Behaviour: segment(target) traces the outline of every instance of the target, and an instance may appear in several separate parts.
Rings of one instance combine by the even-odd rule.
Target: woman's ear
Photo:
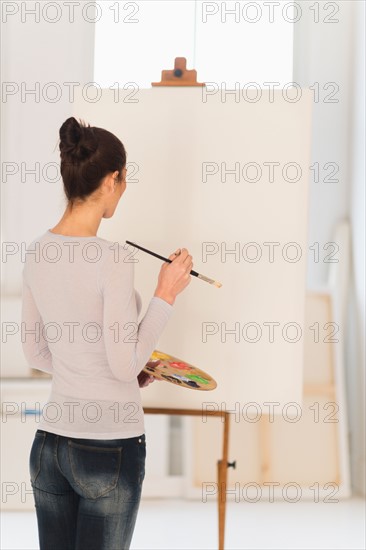
[[[104,177],[103,185],[105,190],[108,194],[114,192],[116,187],[116,183],[117,183],[113,172]]]

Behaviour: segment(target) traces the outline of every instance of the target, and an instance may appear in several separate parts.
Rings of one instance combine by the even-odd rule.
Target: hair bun
[[[74,117],[70,117],[64,122],[59,131],[60,141],[60,147],[61,157],[64,159],[68,157],[80,161],[88,159],[97,149],[98,143],[93,131],[90,125],[86,125],[83,121],[78,122]]]

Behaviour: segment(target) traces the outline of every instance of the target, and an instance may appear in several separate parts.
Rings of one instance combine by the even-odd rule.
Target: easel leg
[[[218,461],[218,468],[217,472],[218,484],[218,493],[219,537],[219,550],[224,550],[225,529],[226,509],[226,494],[227,480],[228,458],[228,449],[229,427],[229,413],[225,413],[224,420],[223,449],[223,459]]]

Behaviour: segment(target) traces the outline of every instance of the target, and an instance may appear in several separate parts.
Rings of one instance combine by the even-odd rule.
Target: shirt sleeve
[[[43,330],[44,326],[43,321],[37,307],[31,290],[25,279],[23,271],[22,302],[21,327],[21,337],[23,352],[28,362],[31,367],[47,373],[52,374],[53,370],[52,355],[49,349],[48,344],[43,335]]]
[[[174,309],[173,305],[158,297],[152,297],[144,317],[138,324],[138,313],[134,283],[134,262],[128,261],[121,245],[121,252],[119,261],[107,261],[106,272],[101,281],[101,288],[103,296],[103,331],[107,360],[115,378],[121,381],[130,382],[134,380],[146,365]]]

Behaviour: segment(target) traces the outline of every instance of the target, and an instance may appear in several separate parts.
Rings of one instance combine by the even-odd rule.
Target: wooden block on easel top
[[[197,82],[197,71],[193,69],[188,71],[186,68],[186,58],[182,57],[175,58],[174,69],[172,70],[163,70],[161,82],[151,82],[152,86],[201,86],[202,88],[206,84]]]

